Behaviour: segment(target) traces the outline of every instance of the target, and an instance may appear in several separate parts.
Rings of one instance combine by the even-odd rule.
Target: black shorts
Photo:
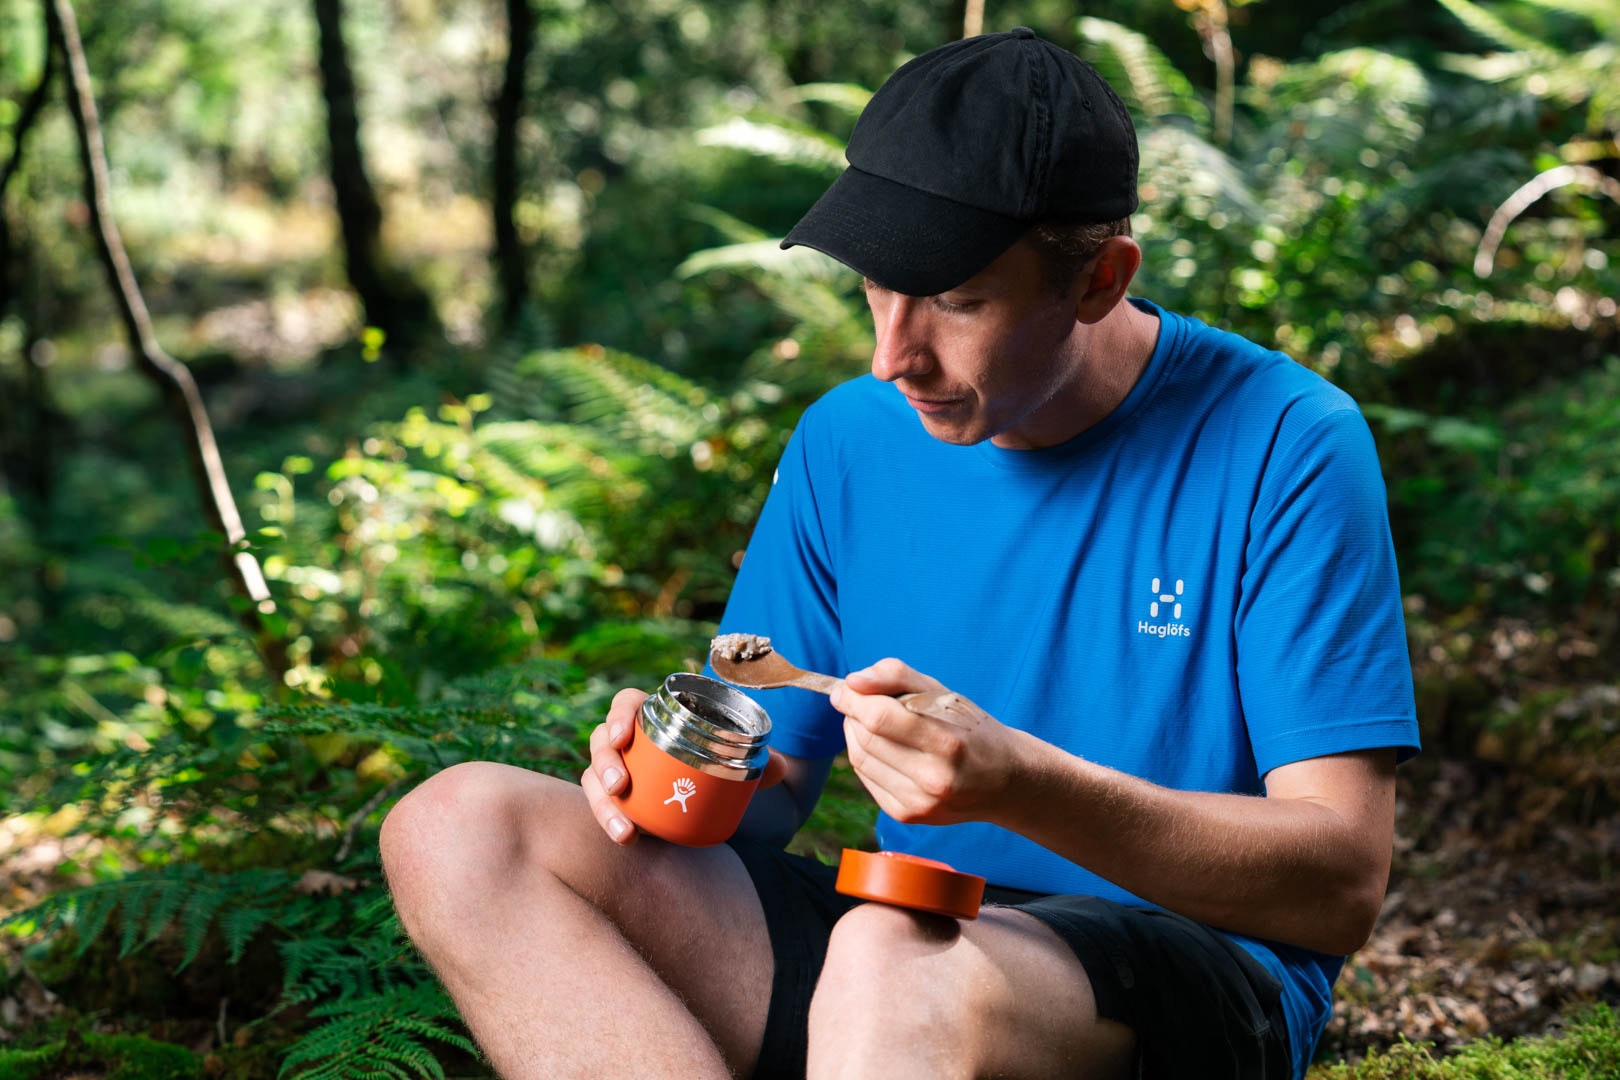
[[[1136,908],[1089,896],[1048,896],[988,886],[985,903],[1013,907],[1039,918],[1070,945],[1089,977],[1100,1016],[1129,1026],[1137,1036],[1137,1077],[1147,1080],[1180,1080],[1184,1078],[1286,1080],[1293,1074],[1279,981],[1242,948],[1200,924],[1163,910]],[[733,841],[762,901],[775,960],[771,1000],[755,1080],[801,1080],[805,1071],[808,1009],[835,921],[860,901],[835,892],[836,868],[759,843]]]

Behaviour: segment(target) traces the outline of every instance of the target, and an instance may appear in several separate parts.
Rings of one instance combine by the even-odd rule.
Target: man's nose
[[[874,377],[887,382],[924,374],[933,367],[933,355],[926,330],[927,318],[920,299],[891,292],[880,307],[874,304],[874,325],[876,341],[871,368]]]

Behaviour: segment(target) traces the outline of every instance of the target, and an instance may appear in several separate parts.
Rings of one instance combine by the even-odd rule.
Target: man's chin
[[[939,441],[950,445],[967,446],[981,442],[989,437],[989,433],[977,425],[923,414],[918,415],[927,435]]]

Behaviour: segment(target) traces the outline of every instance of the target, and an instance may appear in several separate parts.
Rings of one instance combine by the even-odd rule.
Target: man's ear
[[[1141,248],[1130,236],[1114,236],[1102,243],[1087,270],[1077,277],[1076,317],[1079,321],[1090,324],[1100,321],[1124,299],[1142,260]]]

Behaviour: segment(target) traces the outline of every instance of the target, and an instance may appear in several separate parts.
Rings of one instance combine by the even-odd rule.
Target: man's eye
[[[952,301],[941,295],[936,295],[931,298],[933,305],[945,312],[966,312],[977,306],[977,301]]]

